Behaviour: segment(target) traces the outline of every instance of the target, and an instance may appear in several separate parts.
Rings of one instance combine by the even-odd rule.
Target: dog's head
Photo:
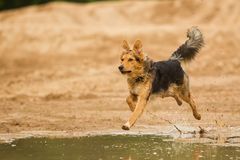
[[[121,65],[118,67],[121,73],[129,76],[133,76],[141,74],[144,72],[144,58],[145,58],[144,54],[142,50],[142,42],[139,40],[137,40],[134,44],[133,48],[131,49],[128,44],[127,41],[124,40],[122,44],[122,47],[124,50],[121,55],[120,59],[121,61]]]

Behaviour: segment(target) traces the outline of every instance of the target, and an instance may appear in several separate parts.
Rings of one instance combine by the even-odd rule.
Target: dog
[[[188,76],[181,66],[181,62],[189,62],[194,59],[199,52],[199,50],[203,47],[204,43],[203,37],[201,31],[197,27],[193,27],[187,30],[187,35],[188,39],[174,52],[168,60],[155,62],[151,59],[145,55],[142,49],[143,46],[140,40],[135,41],[132,50],[129,46],[128,42],[125,39],[122,44],[122,47],[124,50],[120,56],[121,64],[118,68],[122,74],[127,76],[127,80],[129,91],[129,96],[125,99],[132,113],[128,120],[122,127],[123,130],[129,130],[140,116],[144,110],[151,95],[160,95],[161,98],[168,97],[173,97],[176,101],[179,106],[182,105],[182,100],[189,104],[192,110],[193,115],[197,120],[201,120],[201,115],[198,113],[196,105],[194,101],[190,92],[189,84],[189,80]]]

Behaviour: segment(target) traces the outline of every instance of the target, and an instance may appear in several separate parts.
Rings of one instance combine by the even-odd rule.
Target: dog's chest
[[[141,77],[142,78],[138,78],[133,80],[128,81],[129,89],[130,93],[136,95],[140,95],[144,88],[146,88],[146,82],[145,84],[146,80],[145,82],[146,79],[145,79]]]
[[[129,86],[130,93],[135,95],[139,95],[141,92],[143,86],[140,84],[134,84],[136,85]]]

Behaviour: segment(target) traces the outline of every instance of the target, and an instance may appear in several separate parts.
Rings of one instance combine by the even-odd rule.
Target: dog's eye
[[[136,57],[136,61],[139,62],[140,62],[140,59]]]
[[[122,62],[124,59],[121,59]]]
[[[131,58],[128,59],[129,62],[134,60]]]

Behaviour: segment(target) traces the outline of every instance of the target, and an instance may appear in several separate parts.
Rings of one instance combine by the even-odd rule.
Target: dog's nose
[[[124,65],[121,65],[118,67],[120,71],[122,71],[124,67],[122,66]]]

